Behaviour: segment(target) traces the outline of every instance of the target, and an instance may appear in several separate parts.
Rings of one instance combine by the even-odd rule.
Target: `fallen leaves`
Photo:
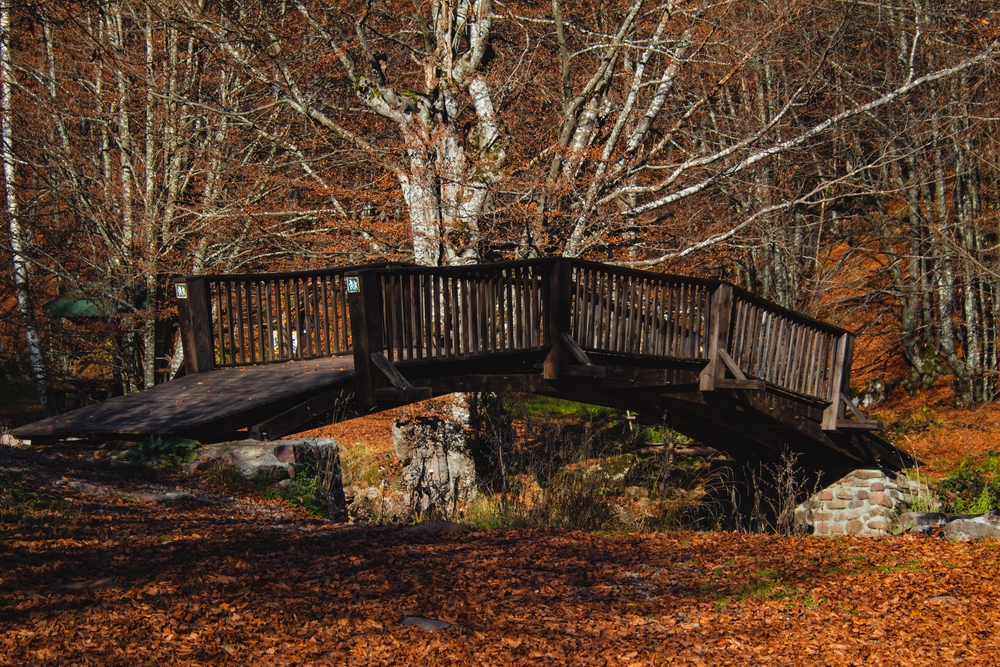
[[[676,665],[998,664],[1000,622],[995,601],[1000,592],[1000,543],[990,542],[956,544],[933,538],[859,539],[786,538],[720,533],[621,535],[527,530],[436,532],[348,527],[326,523],[273,501],[239,498],[212,506],[125,503],[119,496],[74,495],[75,511],[39,526],[0,526],[0,665],[407,664],[502,665],[553,664]],[[400,622],[406,616],[450,624],[429,632]]]

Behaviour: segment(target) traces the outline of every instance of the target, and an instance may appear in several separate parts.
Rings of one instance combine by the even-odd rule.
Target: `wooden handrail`
[[[573,335],[579,345],[587,350],[618,354],[699,360],[707,358],[708,306],[711,293],[721,282],[637,271],[573,259]]]
[[[703,390],[712,390],[717,379],[726,385],[727,362],[734,364],[745,380],[762,381],[780,389],[830,403],[849,379],[849,356],[837,347],[849,331],[785,309],[724,281],[648,272],[575,259],[543,258],[486,264],[443,267],[383,264],[282,273],[190,276],[176,279],[186,298],[178,300],[187,372],[197,372],[215,367],[245,365],[358,352],[357,342],[363,333],[365,351],[357,360],[359,377],[366,375],[372,353],[381,352],[394,364],[463,359],[499,353],[545,351],[544,378],[559,379],[564,333],[586,352],[696,362],[706,361],[699,381]],[[355,306],[348,307],[347,276],[363,277],[365,323],[356,322]],[[377,390],[380,374],[362,381]]]
[[[347,269],[330,270],[291,273],[192,276],[175,279],[176,289],[191,294],[181,310],[187,311],[189,324],[182,323],[182,331],[189,328],[192,333],[184,335],[186,360],[190,357],[195,363],[186,361],[188,373],[216,368],[322,357],[348,353],[351,349],[351,327],[344,290],[343,276]],[[211,349],[194,348],[205,345],[206,338]]]

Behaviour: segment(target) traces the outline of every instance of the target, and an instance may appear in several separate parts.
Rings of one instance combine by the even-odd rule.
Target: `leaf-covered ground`
[[[1000,542],[953,544],[938,538],[852,539],[790,538],[718,533],[611,535],[507,530],[435,534],[398,529],[359,528],[326,523],[278,501],[226,497],[197,478],[173,477],[171,483],[217,504],[166,505],[139,499],[151,486],[81,460],[8,451],[2,454],[6,512],[0,538],[0,665],[175,665],[230,664],[281,665],[453,664],[462,665],[596,664],[839,665],[1000,664]],[[429,633],[399,622],[405,614],[451,622],[447,630]],[[15,485],[20,495],[19,520],[12,512]],[[91,485],[72,489],[60,476]]]

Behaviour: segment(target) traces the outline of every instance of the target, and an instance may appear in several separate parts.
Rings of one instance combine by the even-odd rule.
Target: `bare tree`
[[[21,217],[18,201],[17,158],[15,154],[12,111],[15,80],[11,55],[11,18],[9,6],[0,5],[0,154],[3,164],[4,189],[10,249],[12,257],[14,285],[21,324],[25,335],[31,372],[34,378],[39,399],[47,417],[56,414],[42,346],[42,342],[35,318],[30,263],[26,255],[26,246],[30,245],[30,231]]]

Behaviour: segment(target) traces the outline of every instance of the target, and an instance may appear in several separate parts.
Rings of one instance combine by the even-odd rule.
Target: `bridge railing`
[[[718,378],[724,385],[727,372],[822,401],[836,403],[848,382],[853,338],[844,330],[782,308],[721,281],[651,273],[579,260],[549,258],[525,261],[453,267],[420,267],[409,265],[364,266],[295,273],[193,276],[176,280],[187,371],[345,354],[354,350],[360,379],[367,371],[369,357],[378,351],[394,364],[438,360],[449,360],[560,347],[559,334],[567,332],[584,351],[626,356],[708,362],[701,374],[701,389],[713,389]],[[545,364],[547,378],[559,374],[551,358]]]
[[[576,260],[572,260],[572,335],[584,350],[627,355],[692,360],[710,359],[708,375],[724,377],[726,365],[719,351],[748,378],[763,380],[776,387],[823,401],[832,401],[849,375],[851,336],[845,330],[788,310],[721,281],[653,273]],[[712,382],[703,380],[702,388],[711,388]]]
[[[698,359],[707,359],[711,294],[719,283],[691,278],[637,271],[588,262],[573,261],[572,336],[581,347],[587,350],[627,355]]]
[[[344,354],[351,351],[351,328],[343,275],[350,268],[317,271],[262,274],[208,275],[187,277],[175,281],[183,333],[193,336],[190,346],[196,353],[185,355],[189,373],[219,367],[228,367]]]
[[[841,349],[841,339],[848,333],[844,330],[780,308],[741,290],[736,290],[733,298],[731,332],[729,336],[727,352],[740,369],[748,376],[762,379],[786,390],[822,400],[830,400],[831,392],[840,392],[839,377],[837,387],[833,386],[835,372],[843,366],[845,350]]]
[[[378,271],[382,313],[382,341],[387,357],[395,363],[411,361],[466,358],[474,356],[539,348],[546,344],[542,322],[545,305],[545,277],[551,261],[532,261],[453,267],[404,267]]]

